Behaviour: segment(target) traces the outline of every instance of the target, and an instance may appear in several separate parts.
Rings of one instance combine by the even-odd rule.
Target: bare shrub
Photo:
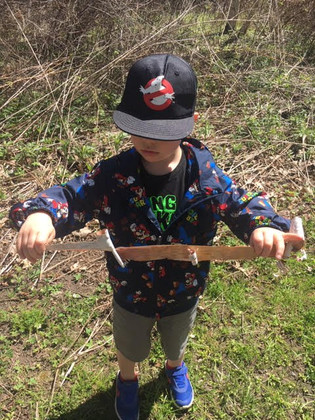
[[[298,41],[302,44],[305,51],[305,57],[311,61],[314,60],[315,38],[315,0],[290,0],[279,2],[279,12],[284,26],[290,30],[292,38],[297,42]]]
[[[307,54],[310,57],[314,49],[315,19],[315,0],[290,0],[286,1],[274,0],[265,1],[265,0],[224,0],[212,2],[213,8],[222,16],[225,21],[223,32],[225,34],[230,34],[236,38],[246,33],[250,27],[256,28],[264,22],[271,31],[278,30],[287,31],[288,36],[293,36],[295,41],[301,42],[308,47]]]
[[[0,30],[0,86],[1,92],[0,115],[0,128],[10,139],[44,138],[48,135],[72,139],[75,132],[89,128],[81,119],[87,114],[99,124],[112,111],[121,92],[127,69],[132,62],[144,54],[169,51],[182,56],[192,62],[200,77],[201,106],[222,105],[236,101],[246,84],[245,77],[266,65],[292,68],[301,57],[277,55],[278,46],[292,33],[295,23],[293,15],[284,13],[294,9],[286,8],[287,3],[307,2],[303,0],[284,2],[256,0],[237,0],[237,8],[229,17],[236,22],[232,33],[239,42],[229,46],[226,41],[230,33],[222,36],[234,1],[194,0],[157,2],[153,0],[95,0],[91,2],[80,0],[0,0],[2,14]],[[285,33],[287,26],[289,35]]]
[[[70,109],[75,100],[83,96],[88,98],[85,108],[85,113],[90,106],[99,108],[99,88],[103,92],[101,105],[112,109],[114,96],[121,93],[123,78],[127,67],[137,56],[164,50],[172,50],[177,41],[172,39],[174,29],[177,28],[182,19],[195,4],[191,1],[186,1],[172,9],[169,3],[157,3],[151,0],[144,1],[128,0],[97,0],[89,3],[84,0],[53,0],[49,1],[27,0],[0,0],[0,6],[3,13],[0,31],[0,59],[2,94],[3,101],[0,105],[0,109],[8,109],[11,103],[16,112],[5,112],[1,127],[9,126],[14,118],[15,123],[13,131],[21,137],[34,126],[42,125],[46,127],[42,134],[46,135],[48,128],[54,120],[61,126],[60,132],[66,131],[66,137],[70,136],[69,129],[71,114]]]

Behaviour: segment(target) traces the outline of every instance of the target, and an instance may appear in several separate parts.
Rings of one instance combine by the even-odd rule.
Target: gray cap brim
[[[192,133],[194,125],[194,116],[182,119],[152,120],[141,120],[127,113],[119,111],[114,111],[113,116],[114,121],[118,128],[127,133],[130,134],[141,137],[146,138],[165,141],[180,140],[186,137]]]

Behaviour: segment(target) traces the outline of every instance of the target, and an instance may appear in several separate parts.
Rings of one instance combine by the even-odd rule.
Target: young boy
[[[35,198],[13,206],[9,215],[19,230],[17,249],[20,256],[34,262],[41,257],[47,245],[55,238],[62,237],[83,226],[93,218],[97,218],[102,229],[107,228],[116,247],[177,243],[211,245],[216,232],[217,223],[222,219],[243,242],[251,244],[257,255],[267,257],[275,248],[276,258],[281,259],[284,251],[284,233],[289,230],[289,221],[275,214],[265,194],[249,193],[235,185],[233,181],[217,167],[208,149],[198,141],[187,137],[193,130],[197,83],[194,71],[183,59],[166,53],[143,57],[133,65],[129,72],[122,100],[113,116],[116,126],[129,134],[134,147],[111,158],[98,163],[90,174],[85,174],[59,186],[55,186],[41,193]],[[150,333],[156,321],[166,355],[165,371],[168,379],[172,398],[178,407],[187,408],[192,405],[194,394],[183,359],[189,332],[194,324],[199,296],[203,293],[209,269],[209,262],[200,262],[196,267],[189,262],[166,260],[141,262],[129,261],[124,268],[120,267],[110,252],[106,254],[109,276],[114,293],[113,329],[119,367],[115,405],[118,418],[124,420],[139,419],[138,382],[135,364],[148,356],[150,348]]]

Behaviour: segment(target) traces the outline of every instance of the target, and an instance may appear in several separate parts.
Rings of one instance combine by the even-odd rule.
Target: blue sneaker
[[[194,392],[190,381],[188,375],[188,371],[186,366],[184,362],[182,362],[182,365],[173,369],[170,369],[165,366],[165,369],[169,384],[170,384],[170,390],[172,398],[175,404],[178,408],[185,409],[189,408],[193,404],[194,396]]]
[[[115,409],[116,413],[119,420],[139,420],[139,411],[138,388],[138,380],[134,381],[122,381],[120,378],[120,373],[118,372],[116,379],[116,386]]]

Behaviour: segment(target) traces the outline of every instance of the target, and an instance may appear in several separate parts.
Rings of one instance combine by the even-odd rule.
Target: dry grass
[[[242,1],[234,33],[223,35],[230,2],[191,1],[177,2],[95,1],[87,6],[85,1],[53,2],[1,0],[3,25],[0,29],[1,102],[0,107],[0,274],[0,350],[3,358],[0,364],[1,414],[5,419],[54,418],[89,418],[84,413],[98,409],[112,418],[112,392],[110,381],[116,369],[114,350],[111,342],[110,309],[111,296],[105,276],[105,265],[100,255],[80,254],[48,254],[39,265],[32,267],[18,258],[13,248],[16,232],[8,225],[7,212],[13,203],[33,196],[41,190],[91,168],[95,162],[130,146],[128,139],[112,125],[111,114],[120,96],[129,64],[140,56],[160,51],[170,51],[186,58],[196,70],[199,82],[198,110],[201,115],[194,134],[209,145],[219,164],[249,190],[268,190],[276,209],[285,216],[302,216],[305,222],[309,254],[314,246],[314,85],[310,43],[292,40],[294,18],[271,7],[265,9],[262,2],[257,2],[256,13]],[[214,280],[199,312],[199,326],[189,352],[193,378],[199,391],[195,411],[179,416],[169,405],[162,380],[155,381],[163,357],[159,345],[155,343],[151,360],[143,366],[144,389],[143,393],[145,418],[181,418],[186,419],[235,418],[310,419],[312,415],[310,365],[312,334],[308,329],[311,318],[311,262],[303,265],[292,262],[290,276],[279,278],[274,265],[269,269],[262,264],[216,266],[213,270]],[[84,234],[92,238],[98,225],[92,224]],[[231,241],[224,228],[219,236],[220,241]]]

